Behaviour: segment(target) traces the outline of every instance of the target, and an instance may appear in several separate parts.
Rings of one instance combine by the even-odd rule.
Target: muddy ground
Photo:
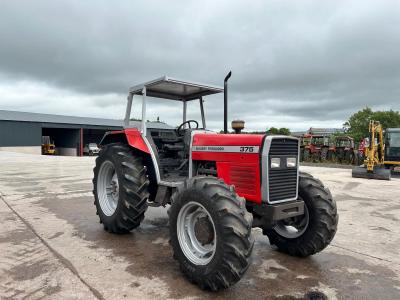
[[[0,152],[0,299],[200,299],[212,297],[218,299],[302,299],[317,295],[330,299],[400,299],[400,179],[395,178],[391,181],[377,181],[351,178],[351,170],[346,169],[302,166],[302,170],[319,177],[331,190],[337,202],[340,217],[337,235],[330,246],[321,253],[305,259],[295,258],[279,253],[257,229],[252,229],[256,240],[252,265],[243,279],[235,286],[225,291],[217,293],[204,292],[185,280],[172,256],[172,251],[168,244],[168,222],[166,209],[150,208],[141,227],[128,235],[114,235],[104,232],[94,210],[91,181],[94,158],[86,157],[49,157]]]

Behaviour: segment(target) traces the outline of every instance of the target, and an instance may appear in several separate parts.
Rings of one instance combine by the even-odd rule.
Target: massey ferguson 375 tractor
[[[317,179],[308,174],[299,171],[299,140],[293,137],[227,133],[227,84],[230,72],[225,79],[223,88],[183,81],[164,77],[130,88],[125,118],[125,129],[106,133],[101,143],[102,150],[96,160],[93,183],[96,209],[105,230],[112,233],[127,233],[141,224],[148,206],[169,206],[169,219],[170,241],[175,258],[188,279],[202,288],[215,291],[227,288],[240,280],[248,269],[254,242],[251,231],[252,227],[260,227],[272,245],[276,245],[279,250],[293,256],[305,257],[321,251],[332,241],[337,229],[338,217],[336,205],[329,190]],[[182,101],[183,121],[176,129],[146,130],[146,103],[151,101],[150,97],[161,98],[167,101]],[[205,96],[224,92],[224,135],[207,130],[203,102]],[[142,96],[142,115],[141,128],[129,128],[133,96]],[[198,100],[201,120],[186,120],[187,102]]]

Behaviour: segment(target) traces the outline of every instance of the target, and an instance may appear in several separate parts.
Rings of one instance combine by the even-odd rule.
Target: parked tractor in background
[[[302,141],[301,151],[303,154],[303,161],[326,161],[328,157],[329,145],[329,137],[324,135],[304,134]]]
[[[356,163],[354,163],[358,166],[363,164],[366,156],[366,150],[369,146],[369,138],[363,138],[360,142],[358,146]]]
[[[231,73],[224,80],[224,88],[190,82],[164,77],[129,88],[124,130],[107,132],[101,142],[102,147],[94,168],[93,189],[97,214],[106,231],[119,234],[127,233],[140,225],[148,206],[156,207],[170,205],[168,212],[170,239],[174,257],[189,280],[204,289],[215,291],[227,288],[240,280],[249,267],[254,243],[251,227],[259,227],[272,245],[276,245],[279,250],[290,255],[304,257],[314,254],[324,249],[332,240],[336,233],[338,218],[336,204],[330,192],[321,181],[308,174],[299,171],[299,140],[289,136],[257,134],[227,134],[227,82]],[[175,129],[158,135],[156,131],[149,132],[146,127],[147,96],[160,98],[166,101],[178,101],[182,103],[182,123]],[[202,97],[224,92],[224,135],[207,130]],[[129,127],[133,97],[142,96],[141,129]],[[188,101],[198,101],[201,119],[197,120],[186,120]],[[153,136],[158,136],[158,147],[153,140]]]
[[[54,155],[56,154],[56,150],[54,142],[51,140],[50,136],[42,136],[42,140],[41,149],[42,155]]]
[[[355,159],[354,143],[354,139],[348,136],[337,136],[333,138],[333,142],[331,146],[329,147],[328,156],[328,160],[332,161],[336,161],[342,163],[349,164],[353,164]]]

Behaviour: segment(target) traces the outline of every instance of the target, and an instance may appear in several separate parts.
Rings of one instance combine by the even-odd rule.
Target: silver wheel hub
[[[215,253],[217,237],[216,235],[215,226],[211,216],[204,206],[196,202],[187,202],[181,209],[178,215],[177,224],[177,234],[179,243],[183,253],[187,259],[196,265],[206,265],[211,261]]]
[[[304,213],[303,215],[290,218],[278,221],[277,222],[277,223],[273,228],[278,234],[286,238],[291,239],[297,238],[301,236],[307,230],[309,223],[309,214],[308,209],[306,205],[304,205]]]
[[[101,166],[98,173],[97,184],[97,194],[99,201],[100,207],[104,215],[109,216],[113,215],[117,207],[119,198],[119,186],[118,177],[113,163],[109,161],[105,161]]]

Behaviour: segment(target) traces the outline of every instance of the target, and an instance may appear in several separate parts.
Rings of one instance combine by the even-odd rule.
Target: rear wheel
[[[321,156],[320,157],[322,162],[326,162],[326,161],[328,158],[328,148],[322,148],[321,152]]]
[[[345,155],[346,163],[351,164],[353,164],[354,159],[354,155],[353,150],[347,150],[345,153]]]
[[[310,161],[311,157],[311,154],[309,149],[305,149],[304,152],[303,160],[306,162]]]
[[[149,182],[146,173],[146,167],[144,167],[141,157],[136,155],[127,145],[119,144],[111,144],[102,149],[96,160],[96,165],[94,169],[93,190],[95,199],[94,203],[96,207],[97,213],[106,231],[114,233],[126,233],[139,226],[144,217],[144,214],[147,208],[147,200],[149,196],[148,188]]]
[[[233,188],[228,186],[224,182],[212,177],[198,176],[187,180],[183,186],[179,188],[172,198],[172,204],[169,210],[171,243],[174,254],[174,258],[178,260],[181,270],[191,282],[198,284],[201,288],[215,291],[227,288],[240,280],[250,265],[250,257],[254,242],[251,236],[252,215],[246,211],[244,198],[238,197]]]
[[[333,162],[335,159],[334,151],[333,150],[329,150],[328,152],[328,156],[327,159],[331,162]]]
[[[342,163],[345,158],[344,150],[342,149],[338,149],[337,152],[337,161],[340,163]]]
[[[359,152],[357,154],[357,164],[355,165],[359,166],[364,164],[364,159],[365,159],[363,154]]]
[[[301,173],[299,180],[299,198],[303,200],[305,204],[303,215],[278,221],[274,227],[270,229],[264,229],[263,232],[268,236],[270,243],[276,245],[280,251],[284,252],[291,255],[305,257],[321,251],[330,243],[335,235],[337,229],[338,217],[336,205],[329,190],[325,188],[319,180],[306,173]]]

